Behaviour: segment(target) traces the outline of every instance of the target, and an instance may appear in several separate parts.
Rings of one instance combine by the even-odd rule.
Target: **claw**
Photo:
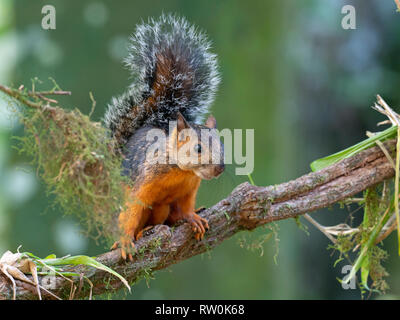
[[[120,247],[121,249],[121,256],[123,260],[127,260],[127,256],[130,261],[133,261],[133,257],[131,252],[135,250],[135,246],[133,242],[134,241],[128,240],[124,237],[119,240],[121,241],[117,241],[112,245],[111,250],[114,250]]]
[[[209,226],[207,220],[194,213],[190,216],[190,217],[186,219],[190,224],[192,227],[192,229],[195,234],[195,239],[199,241],[203,239],[204,237],[205,232],[209,229]]]
[[[113,245],[111,246],[110,250],[116,250],[119,246],[119,241],[115,241]]]
[[[205,208],[207,207],[201,206],[203,207],[199,207],[199,208],[195,210],[195,213],[199,213],[207,209]]]
[[[145,228],[138,232],[138,233],[135,238],[136,240],[136,241],[143,237],[144,233],[149,230],[150,230],[155,226],[149,225],[151,226],[146,226]]]

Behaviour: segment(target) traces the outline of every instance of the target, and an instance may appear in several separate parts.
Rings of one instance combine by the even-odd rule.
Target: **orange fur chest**
[[[170,204],[179,199],[193,192],[196,192],[202,180],[191,171],[184,171],[178,168],[171,170],[167,173],[158,177],[155,179],[151,180],[140,187],[140,189],[135,192],[135,197],[144,203],[150,206],[157,204]]]

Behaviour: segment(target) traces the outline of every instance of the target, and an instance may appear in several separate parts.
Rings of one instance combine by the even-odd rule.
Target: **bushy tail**
[[[134,34],[131,38],[129,55],[124,61],[131,71],[134,81],[122,96],[112,99],[104,118],[106,126],[110,129],[120,145],[124,145],[131,135],[139,128],[145,125],[152,125],[162,128],[167,128],[169,120],[176,120],[178,110],[189,122],[199,123],[207,112],[214,99],[215,92],[220,81],[217,65],[216,55],[210,52],[210,43],[204,34],[191,25],[183,18],[163,14],[158,20],[150,19],[147,24],[138,25]]]

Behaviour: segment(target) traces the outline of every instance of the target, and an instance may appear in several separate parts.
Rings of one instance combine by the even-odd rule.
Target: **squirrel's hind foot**
[[[195,235],[196,240],[202,240],[204,237],[205,232],[209,229],[209,226],[207,220],[201,217],[195,213],[193,213],[188,217],[184,219],[190,224]]]

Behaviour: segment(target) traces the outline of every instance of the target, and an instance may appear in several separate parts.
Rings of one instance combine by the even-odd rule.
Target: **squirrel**
[[[133,183],[126,187],[126,206],[119,215],[118,221],[122,236],[111,248],[115,249],[120,245],[122,258],[132,260],[131,253],[135,243],[143,234],[143,232],[158,224],[172,225],[181,220],[188,222],[191,226],[196,240],[201,240],[209,227],[207,220],[199,216],[195,209],[196,195],[202,179],[217,178],[224,170],[224,162],[223,145],[216,131],[216,120],[211,114],[203,125],[203,116],[208,113],[210,105],[213,101],[220,80],[216,55],[210,52],[210,44],[205,35],[181,17],[163,14],[159,19],[149,19],[148,23],[139,24],[130,40],[129,53],[125,61],[126,66],[130,69],[133,80],[126,92],[111,101],[104,117],[104,121],[123,156],[123,172]],[[154,129],[161,130],[166,136],[166,145],[155,153],[167,161],[160,163],[148,158],[148,150],[155,141],[148,141],[148,134]],[[208,134],[206,139],[201,138],[204,133]]]

